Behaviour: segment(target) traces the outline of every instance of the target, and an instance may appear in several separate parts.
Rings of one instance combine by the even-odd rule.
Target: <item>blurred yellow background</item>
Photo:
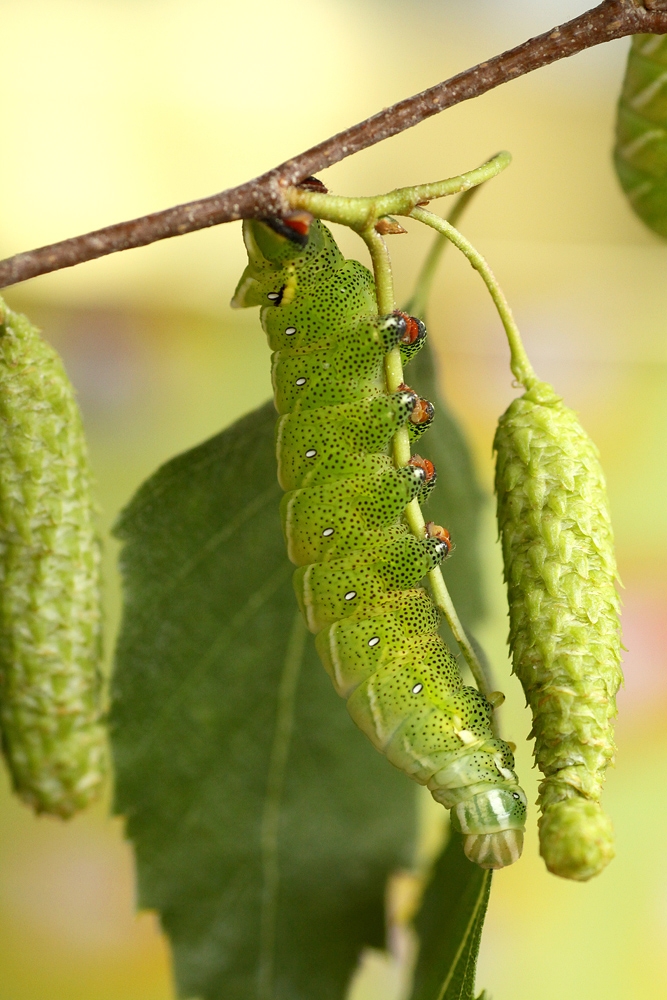
[[[340,194],[370,193],[461,172],[503,147],[513,152],[514,165],[480,194],[461,227],[490,260],[511,300],[535,368],[561,391],[600,447],[608,478],[623,582],[626,686],[619,699],[618,763],[608,780],[606,801],[617,831],[617,860],[591,885],[568,884],[545,873],[532,827],[523,862],[496,876],[482,947],[479,980],[499,1000],[647,1000],[667,994],[667,855],[661,844],[667,828],[667,607],[667,279],[667,248],[635,221],[617,188],[610,163],[614,109],[628,43],[624,40],[548,68],[453,110],[323,173],[323,180]],[[585,9],[570,0],[279,0],[0,0],[3,141],[0,162],[0,257],[220,190],[249,178],[359,119]],[[105,531],[109,652],[120,609],[110,524],[139,484],[161,462],[207,437],[269,396],[268,355],[255,315],[233,314],[227,304],[244,261],[238,223],[90,263],[7,290],[9,306],[28,312],[63,354],[85,412]],[[132,861],[120,820],[108,818],[106,805],[67,824],[36,818],[10,797],[4,772],[0,805],[0,1000],[168,1000],[172,995],[168,951],[152,914],[134,914]],[[441,359],[444,387],[472,442],[481,478],[490,489],[494,424],[514,394],[502,331],[478,277],[450,251],[429,315],[432,340]],[[483,543],[491,614],[481,636],[508,693],[503,730],[520,745],[519,766],[531,800],[536,789],[521,693],[508,668],[500,564],[490,504]],[[431,237],[415,225],[392,243],[399,300],[407,295]],[[345,251],[365,258],[353,236],[341,233]]]

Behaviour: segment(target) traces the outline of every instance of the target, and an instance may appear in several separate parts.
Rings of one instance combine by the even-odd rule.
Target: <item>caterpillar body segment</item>
[[[502,857],[517,860],[520,854],[526,811],[526,798],[517,786],[513,756],[507,744],[490,736],[490,706],[475,688],[464,687],[456,661],[438,634],[439,615],[424,592],[417,589],[386,596],[388,608],[371,618],[363,609],[321,631],[316,640],[317,649],[338,693],[347,699],[348,710],[355,722],[390,761],[421,784],[426,784],[434,797],[447,808],[459,810],[452,818],[457,829],[471,837],[481,830],[489,834],[512,831],[498,840]],[[484,841],[470,839],[465,850],[476,861]],[[482,809],[487,809],[486,822],[473,829]],[[458,804],[479,796],[468,810]],[[503,810],[499,810],[497,791],[503,791]],[[484,842],[489,852],[494,841]]]
[[[384,360],[387,353],[399,344],[406,335],[408,325],[402,315],[398,314],[382,318],[374,316],[362,318],[360,322],[340,331],[340,338],[327,347],[321,347],[302,353],[286,348],[273,353],[272,376],[276,409],[280,414],[315,408],[327,404],[345,403],[380,394],[385,390]]]
[[[395,469],[390,452],[391,440],[401,427],[415,440],[433,421],[433,406],[405,385],[389,395],[384,376],[384,357],[398,345],[406,361],[423,345],[426,332],[423,323],[402,313],[378,316],[372,275],[359,263],[344,260],[326,226],[314,220],[306,243],[296,242],[266,222],[246,221],[243,228],[249,261],[232,302],[237,306],[261,305],[261,321],[274,354],[272,372],[278,418],[276,437],[279,483],[287,491],[280,508],[289,557],[297,566],[293,580],[297,599],[335,689],[345,699],[352,718],[375,745],[398,768],[423,785],[449,810],[469,857],[484,867],[498,868],[516,861],[521,852],[527,800],[518,785],[510,746],[492,736],[490,703],[475,689],[464,686],[456,661],[438,634],[440,615],[419,583],[452,549],[447,531],[435,525],[419,539],[410,532],[402,514],[415,497],[423,501],[435,484],[435,470],[428,460],[415,456],[406,467]]]
[[[295,489],[305,485],[323,483],[382,468],[392,468],[388,450],[391,440],[398,429],[406,425],[419,402],[418,396],[410,390],[403,390],[390,395],[385,394],[335,406],[323,406],[313,410],[284,414],[277,423],[276,438],[279,483],[284,490]],[[386,458],[389,464],[377,461]]]
[[[356,550],[340,559],[300,567],[294,574],[294,585],[297,598],[310,630],[316,633],[326,625],[348,616],[361,605],[373,604],[377,597],[389,591],[414,586],[432,569],[442,561],[447,553],[445,544],[437,539],[418,540],[404,527],[399,527],[400,534],[397,539],[388,533],[381,544],[373,548]]]
[[[425,639],[436,637],[441,616],[424,590],[415,588],[407,591],[386,593],[369,611],[363,610],[333,624],[316,635],[316,647],[325,668],[331,677],[338,694],[346,698],[365,677],[393,655],[396,647],[407,645],[415,636]]]
[[[424,493],[425,473],[420,467],[407,466],[399,469],[392,469],[383,474],[343,479],[332,484],[293,491],[285,494],[281,503],[281,516],[290,560],[298,566],[342,556],[352,550],[367,547],[383,538],[383,529],[398,524],[408,502]]]

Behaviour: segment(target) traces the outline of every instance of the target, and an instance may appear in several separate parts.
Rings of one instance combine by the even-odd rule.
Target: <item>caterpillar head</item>
[[[312,215],[306,211],[294,211],[281,218],[248,219],[243,222],[243,235],[249,258],[250,266],[254,264],[260,267],[267,264],[283,266],[301,256],[305,247],[310,246],[317,251],[322,247],[324,241],[321,223],[315,223]],[[318,193],[328,193],[325,185],[315,177],[307,177],[297,186]]]
[[[270,262],[281,263],[299,255],[300,251],[308,244],[311,225],[313,221],[313,217],[309,212],[302,211],[291,213],[283,218],[268,218],[260,220],[252,220],[256,243],[264,258]]]
[[[313,257],[320,254],[324,246],[334,242],[332,236],[319,220],[315,220],[307,213],[297,212],[284,219],[246,219],[243,223],[243,236],[248,254],[249,262],[242,275],[231,303],[233,309],[266,304],[281,305],[282,291],[295,277],[297,269]]]

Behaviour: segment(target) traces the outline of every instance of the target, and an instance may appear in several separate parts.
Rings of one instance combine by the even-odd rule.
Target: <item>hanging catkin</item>
[[[0,299],[0,723],[3,748],[16,792],[37,811],[69,816],[87,804],[98,793],[104,776],[105,746],[100,717],[100,650],[99,547],[94,528],[88,463],[79,410],[60,359],[25,317],[9,311]]]
[[[532,711],[536,761],[544,777],[540,785],[540,850],[550,872],[570,879],[585,880],[600,872],[614,855],[612,826],[599,803],[606,768],[615,755],[611,720],[616,716],[615,696],[622,679],[620,664],[619,600],[614,585],[616,569],[605,482],[596,449],[572,412],[548,384],[532,378],[524,395],[514,401],[500,420],[495,439],[497,508],[509,602],[511,648],[514,670],[521,682]]]
[[[410,213],[456,244],[484,280],[500,315],[510,347],[510,370],[526,390],[501,417],[495,438],[497,508],[509,602],[511,652],[514,670],[521,682],[533,715],[534,754],[544,777],[538,790],[540,850],[550,872],[568,878],[585,881],[601,871],[614,855],[612,827],[599,802],[606,769],[615,751],[611,723],[616,714],[615,696],[621,682],[619,604],[615,588],[616,568],[605,483],[596,448],[552,387],[536,378],[508,303],[486,260],[452,224],[419,207]]]

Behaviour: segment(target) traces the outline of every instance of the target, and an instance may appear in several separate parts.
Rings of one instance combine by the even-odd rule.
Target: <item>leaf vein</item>
[[[306,629],[301,615],[298,611],[294,617],[285,657],[277,700],[275,729],[268,770],[266,794],[262,818],[261,839],[262,865],[262,886],[259,957],[257,975],[257,1000],[271,1000],[273,993],[273,983],[278,893],[280,873],[278,859],[278,835],[286,769],[293,729],[296,693],[306,646]]]

